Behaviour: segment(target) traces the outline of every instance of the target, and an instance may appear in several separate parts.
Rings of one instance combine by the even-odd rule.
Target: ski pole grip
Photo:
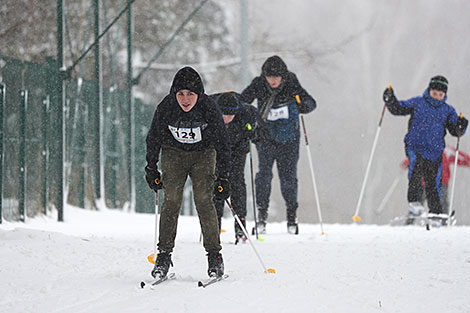
[[[295,98],[298,104],[300,104],[301,101],[299,95],[296,95]]]

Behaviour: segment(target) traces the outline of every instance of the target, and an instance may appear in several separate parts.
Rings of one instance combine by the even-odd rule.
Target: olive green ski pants
[[[174,247],[178,220],[182,199],[184,186],[188,176],[191,178],[195,204],[198,215],[203,236],[203,246],[207,252],[217,252],[221,250],[219,229],[216,211],[213,201],[214,176],[216,163],[216,152],[214,148],[210,148],[199,151],[186,151],[172,147],[167,146],[163,146],[161,158],[162,179],[164,194],[164,198],[161,210],[159,240],[158,247],[160,252],[172,252]]]

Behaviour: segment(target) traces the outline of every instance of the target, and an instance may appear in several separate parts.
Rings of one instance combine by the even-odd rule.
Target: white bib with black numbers
[[[188,144],[192,144],[200,142],[202,139],[201,127],[189,128],[179,128],[172,126],[168,125],[168,127],[173,136],[178,142]]]
[[[282,106],[284,107],[275,108],[271,109],[267,118],[267,120],[271,121],[275,121],[281,119],[288,119],[289,117],[289,111],[287,106]]]

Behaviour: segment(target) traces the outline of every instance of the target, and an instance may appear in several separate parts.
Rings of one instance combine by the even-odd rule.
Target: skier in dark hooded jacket
[[[242,91],[241,98],[244,102],[251,103],[256,99],[258,104],[258,125],[254,141],[257,147],[259,163],[259,170],[256,176],[256,200],[258,208],[258,233],[264,233],[266,228],[266,222],[268,215],[269,199],[271,191],[272,171],[273,164],[276,160],[280,180],[281,190],[287,209],[287,225],[289,233],[298,234],[298,222],[297,218],[298,196],[297,166],[299,157],[300,131],[299,114],[312,112],[316,107],[316,100],[302,87],[294,73],[288,71],[287,66],[281,58],[275,55],[268,58],[262,66],[262,72],[260,76],[254,78],[250,85]]]
[[[171,254],[174,247],[178,220],[185,182],[189,176],[192,182],[195,203],[203,234],[203,244],[208,256],[208,276],[223,276],[224,266],[222,257],[217,216],[212,199],[214,192],[217,198],[224,199],[228,198],[230,194],[229,176],[231,164],[230,144],[226,141],[227,134],[222,115],[215,102],[205,94],[203,84],[200,76],[192,67],[184,67],[176,73],[169,93],[157,107],[153,119],[147,138],[147,165],[145,169],[147,182],[150,188],[156,191],[163,188],[164,196],[161,213],[158,249],[159,250],[152,276],[166,277],[171,264]],[[161,150],[161,176],[157,166]],[[216,162],[219,170],[215,183],[214,178]]]
[[[442,76],[433,76],[423,95],[404,101],[397,100],[391,87],[384,91],[383,98],[386,106],[393,115],[411,115],[408,125],[408,132],[405,137],[405,152],[410,161],[408,173],[409,180],[407,197],[410,205],[410,215],[420,215],[424,209],[418,204],[421,199],[421,182],[424,178],[426,196],[429,208],[429,217],[434,220],[432,224],[437,225],[446,220],[442,213],[441,197],[442,163],[445,140],[446,130],[454,136],[462,136],[465,132],[468,124],[468,120],[458,115],[453,107],[446,103],[448,86],[448,80]]]
[[[254,106],[244,103],[239,99],[240,95],[234,92],[227,92],[211,95],[216,101],[223,115],[224,122],[227,130],[228,140],[231,144],[232,164],[230,176],[231,188],[231,194],[230,199],[233,209],[240,219],[244,227],[246,227],[246,214],[247,216],[246,202],[247,194],[246,194],[245,171],[246,155],[250,152],[249,140],[253,138],[256,125],[256,109]],[[234,221],[235,235],[235,243],[248,240],[236,220]],[[219,228],[221,225],[221,219],[223,215],[224,201],[215,199],[215,204],[219,221]]]

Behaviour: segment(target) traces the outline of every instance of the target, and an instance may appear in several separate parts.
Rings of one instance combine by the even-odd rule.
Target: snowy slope
[[[362,225],[324,225],[327,236],[320,236],[320,225],[300,224],[300,236],[287,235],[284,223],[270,223],[264,242],[254,242],[267,268],[274,268],[277,274],[265,274],[250,245],[233,245],[232,219],[223,220],[227,232],[222,233],[223,254],[229,279],[204,289],[197,287],[197,281],[206,277],[207,262],[199,238],[198,219],[193,217],[181,217],[173,260],[177,279],[154,290],[139,290],[138,285],[140,280],[148,278],[152,265],[145,259],[153,250],[153,216],[109,211],[95,212],[66,207],[66,223],[57,223],[52,217],[29,220],[26,224],[6,223],[0,226],[0,312],[68,312],[175,312],[423,312],[470,312],[470,275],[470,227],[457,227],[427,231],[419,227],[401,227]]]

